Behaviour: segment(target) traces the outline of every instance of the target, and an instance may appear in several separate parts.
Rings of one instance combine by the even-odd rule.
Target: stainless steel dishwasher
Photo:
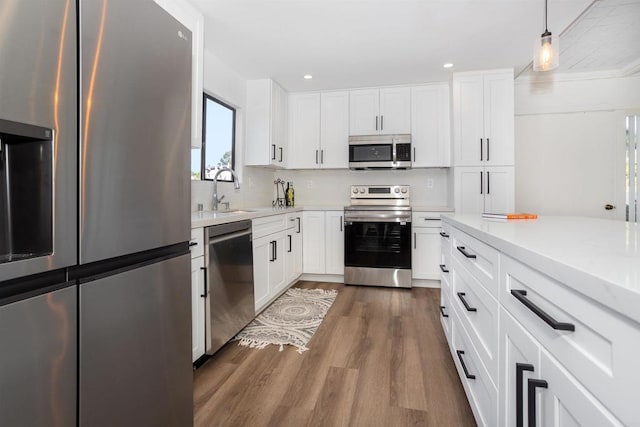
[[[253,261],[251,221],[239,221],[231,223],[207,227],[205,233],[208,264],[206,275],[205,291],[207,318],[206,328],[207,340],[207,354],[213,354],[232,338],[255,317]]]

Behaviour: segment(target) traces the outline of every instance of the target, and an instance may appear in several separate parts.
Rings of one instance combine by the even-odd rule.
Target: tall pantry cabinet
[[[476,72],[453,73],[453,131],[455,171],[455,208],[457,213],[510,212],[514,210],[514,80],[513,69]]]

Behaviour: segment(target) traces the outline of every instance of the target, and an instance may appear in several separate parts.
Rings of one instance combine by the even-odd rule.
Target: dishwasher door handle
[[[239,237],[241,237],[247,235],[251,235],[252,232],[249,228],[249,230],[238,232],[226,234],[220,236],[210,237],[209,240],[209,245],[221,242]]]
[[[204,293],[200,295],[200,297],[205,298],[208,296],[207,279],[207,268],[205,267],[201,267],[201,271],[202,269],[204,272],[204,278],[203,291]]]

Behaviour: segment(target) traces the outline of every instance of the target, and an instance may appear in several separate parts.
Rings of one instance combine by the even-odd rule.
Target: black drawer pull
[[[439,266],[442,272],[445,273],[449,273],[449,271],[446,267],[446,265],[442,264],[439,265]]]
[[[208,294],[207,283],[207,269],[208,268],[204,267],[199,268],[204,271],[204,276],[203,289],[204,293],[199,296],[205,298],[206,298]]]
[[[447,318],[449,317],[449,315],[444,313],[445,306],[439,306],[442,317]]]
[[[458,350],[456,350],[457,355],[459,360],[461,364],[466,377],[466,378],[471,379],[476,379],[476,376],[469,373],[462,357],[463,354],[465,354],[464,351]]]
[[[532,364],[516,363],[516,427],[524,427],[523,412],[523,372],[528,371],[533,372],[534,368]]]
[[[526,297],[528,291],[522,290],[516,290],[512,289],[511,294],[536,315],[554,329],[558,330],[571,331],[575,331],[575,325],[570,323],[560,322],[556,320],[539,307]]]
[[[189,247],[193,247],[198,245],[198,243],[196,242],[190,242],[189,245]]]
[[[538,379],[528,379],[528,384],[527,388],[528,396],[528,426],[536,426],[536,388],[548,388],[548,384],[547,381]]]
[[[468,303],[464,297],[466,294],[467,293],[459,292],[457,294],[459,298],[463,304],[467,311],[473,312],[477,312],[477,308],[471,307]]]
[[[449,238],[450,236],[450,235],[443,231],[442,231],[438,234],[441,234],[439,235],[445,238]]]
[[[475,259],[476,257],[477,256],[466,251],[466,247],[462,246],[457,246],[457,249],[467,258],[471,259]]]

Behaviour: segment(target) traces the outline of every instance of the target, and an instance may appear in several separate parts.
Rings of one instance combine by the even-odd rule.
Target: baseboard
[[[412,287],[431,288],[439,288],[441,287],[440,282],[440,280],[436,280],[416,279],[412,279]]]
[[[344,283],[344,275],[316,274],[302,274],[298,280],[313,281],[323,282],[340,283]]]

